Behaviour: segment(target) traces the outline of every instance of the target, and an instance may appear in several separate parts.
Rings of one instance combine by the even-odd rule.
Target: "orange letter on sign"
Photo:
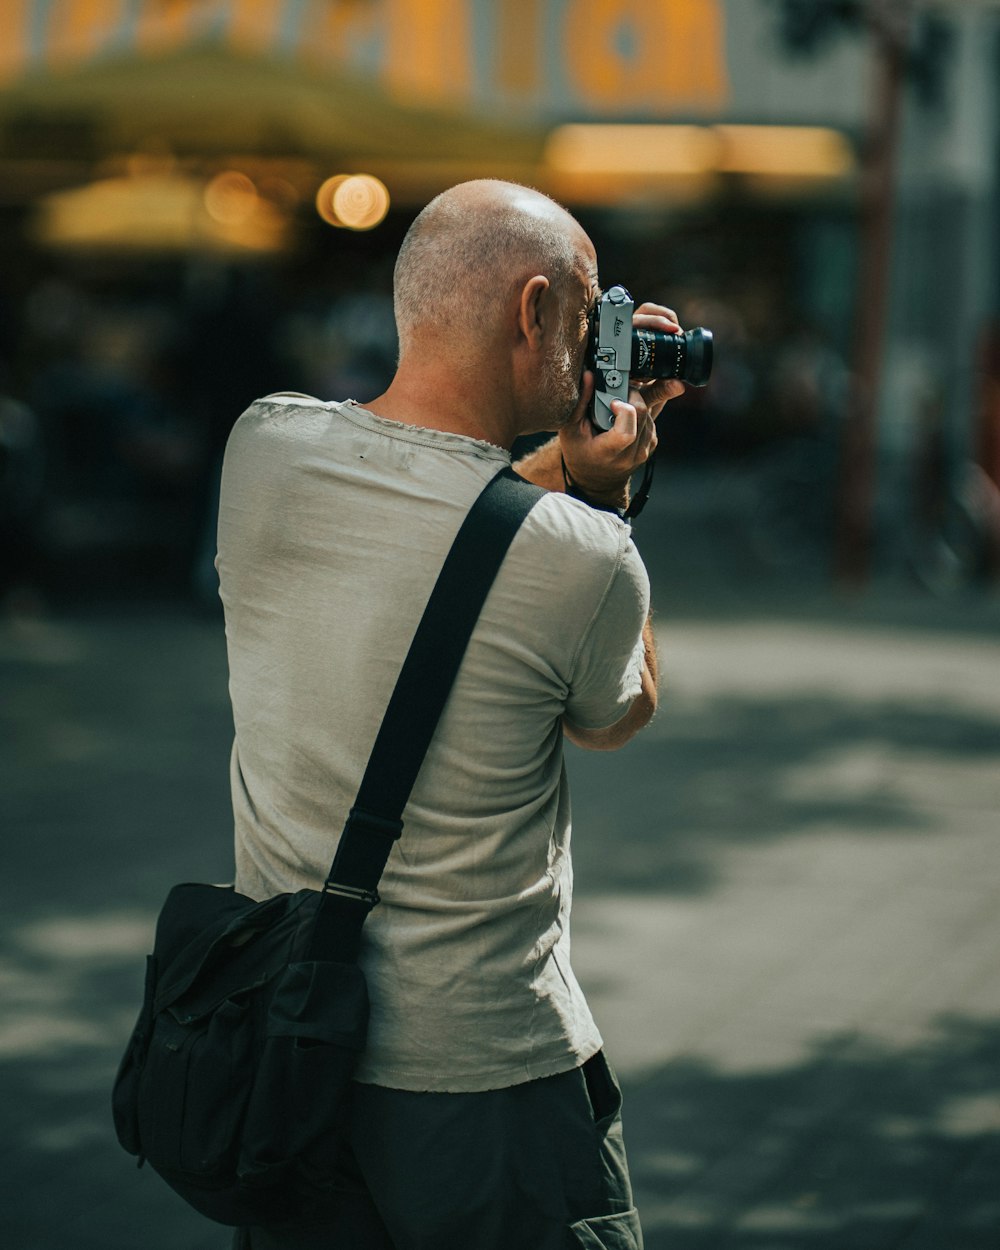
[[[67,65],[86,61],[108,43],[121,19],[122,0],[63,0],[62,4],[54,5],[50,11],[46,35],[46,59],[52,65]]]
[[[388,0],[388,56],[384,71],[388,87],[394,94],[426,103],[464,102],[470,93],[471,32],[468,8],[470,0]]]
[[[663,6],[666,30],[665,54],[662,64],[662,80],[672,102],[706,106],[721,106],[728,97],[728,76],[726,67],[724,22],[719,0],[675,0],[668,6]]]
[[[275,47],[277,30],[286,7],[286,0],[231,0],[231,12],[227,34],[230,45],[242,52],[264,54],[269,52]]]
[[[5,81],[16,77],[26,66],[28,57],[27,34],[27,24],[29,0],[6,0],[6,3],[0,4],[0,81]]]
[[[566,74],[582,100],[596,109],[616,113],[626,109],[656,116],[679,104],[720,105],[727,96],[723,23],[719,0],[671,0],[652,3],[647,0],[576,0],[567,6]]]
[[[648,101],[648,82],[653,77],[652,66],[643,66],[661,55],[661,24],[656,5],[634,0],[577,0],[566,8],[568,24],[566,33],[567,75],[581,98],[590,105],[632,108]]]
[[[182,45],[190,39],[194,14],[192,0],[145,0],[140,12],[137,24],[137,47],[141,54],[164,52]]]
[[[498,35],[496,55],[496,79],[503,94],[521,100],[532,100],[536,97],[540,83],[540,61],[542,49],[542,16],[540,10],[540,0],[506,0],[495,7]]]

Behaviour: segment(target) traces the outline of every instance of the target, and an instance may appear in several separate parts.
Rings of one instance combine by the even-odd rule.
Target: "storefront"
[[[803,414],[801,370],[848,361],[857,289],[859,166],[873,65],[872,40],[844,35],[811,59],[793,56],[780,36],[779,6],[766,0],[248,0],[7,0],[0,10],[0,192],[3,330],[0,342],[8,389],[42,413],[51,450],[49,480],[68,497],[108,491],[161,505],[157,525],[197,538],[196,506],[227,428],[244,401],[269,384],[363,395],[391,369],[394,349],[388,297],[392,255],[414,211],[439,189],[471,176],[509,177],[539,186],[573,207],[596,239],[604,274],[715,328],[721,349],[711,396],[697,397],[672,446],[681,456],[736,455],[830,414]],[[55,527],[63,543],[87,530],[72,508]],[[110,512],[95,534],[143,531]]]

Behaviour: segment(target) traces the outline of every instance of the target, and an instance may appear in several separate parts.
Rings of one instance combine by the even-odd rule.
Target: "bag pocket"
[[[643,1243],[637,1210],[633,1208],[621,1213],[577,1221],[569,1227],[566,1245],[568,1250],[642,1250]]]
[[[145,1065],[139,1081],[138,1110],[139,1136],[146,1156],[155,1167],[184,1173],[209,1180],[234,1165],[251,1084],[253,1034],[249,1019],[251,1002],[228,999],[206,1016],[192,1018],[168,1009],[156,1017]]]
[[[239,1168],[241,1179],[268,1175],[285,1160],[297,1159],[308,1172],[320,1174],[331,1167],[340,1150],[347,1118],[346,1106],[353,1073],[366,1038],[369,1008],[364,976],[358,966],[317,960],[287,966],[269,1007],[266,1039],[249,1106]]]

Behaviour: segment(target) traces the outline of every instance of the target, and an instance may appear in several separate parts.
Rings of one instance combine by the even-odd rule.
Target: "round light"
[[[326,180],[317,192],[316,205],[318,213],[328,224],[360,231],[372,229],[384,219],[389,209],[390,199],[387,188],[379,179],[367,174],[338,175]]]
[[[327,179],[320,187],[316,195],[315,203],[318,214],[327,224],[337,227],[341,227],[345,224],[339,219],[334,209],[333,197],[340,185],[349,180],[350,175],[340,174]]]
[[[225,171],[215,176],[207,185],[204,192],[204,202],[206,210],[211,218],[222,225],[233,226],[241,225],[249,219],[256,210],[258,197],[254,184],[248,176],[237,171]]]
[[[362,174],[349,177],[337,187],[333,195],[333,206],[336,214],[344,225],[355,230],[366,230],[374,228],[385,218],[389,207],[389,194],[384,184],[374,176]]]

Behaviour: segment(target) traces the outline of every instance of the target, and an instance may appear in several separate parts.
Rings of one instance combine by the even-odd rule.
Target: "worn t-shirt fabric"
[[[649,581],[624,523],[564,495],[550,492],[538,502],[518,532],[484,606],[414,789],[379,888],[382,900],[366,920],[361,958],[372,1002],[369,1042],[357,1074],[359,1080],[405,1090],[470,1092],[501,1088],[578,1067],[601,1047],[601,1038],[570,965],[570,803],[563,761],[562,717],[588,729],[618,721],[640,690]],[[412,635],[458,528],[483,486],[511,460],[508,452],[483,441],[385,420],[358,406],[287,395],[256,401],[238,420],[228,443],[223,473],[217,562],[225,614],[235,738],[231,763],[237,890],[256,899],[323,884]]]

